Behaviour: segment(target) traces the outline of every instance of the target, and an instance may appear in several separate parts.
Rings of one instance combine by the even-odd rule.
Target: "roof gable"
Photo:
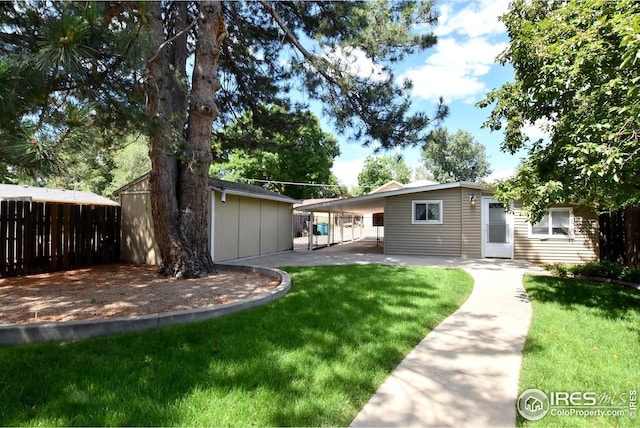
[[[390,191],[405,188],[405,185],[395,180],[392,180],[376,188],[367,194],[372,194]]]
[[[221,193],[223,192],[231,194],[270,200],[294,204],[302,201],[300,201],[254,185],[249,184],[232,182],[216,178],[209,178],[208,184],[210,189]],[[126,192],[132,187],[149,179],[150,172],[132,181],[114,192],[116,196]]]

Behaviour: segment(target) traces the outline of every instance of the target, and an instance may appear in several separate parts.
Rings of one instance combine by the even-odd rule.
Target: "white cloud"
[[[516,172],[517,171],[513,168],[508,168],[510,169],[505,169],[498,171],[496,171],[492,173],[485,178],[486,183],[493,183],[499,180],[502,180],[510,178],[515,176]]]
[[[552,127],[553,127],[553,122],[546,120],[537,120],[534,124],[529,123],[523,127],[522,132],[530,138],[532,139],[547,138],[550,136]]]
[[[505,27],[497,18],[507,12],[508,8],[509,0],[471,0],[473,1],[455,2],[444,3],[439,9],[440,13],[439,23],[435,29],[435,34],[439,36],[449,35],[455,33],[469,37],[474,37],[498,35],[505,32]],[[455,8],[453,7],[461,4],[465,6]]]
[[[447,103],[460,100],[473,104],[477,99],[478,95],[484,95],[488,88],[482,78],[489,73],[491,67],[495,62],[495,57],[507,46],[506,42],[492,43],[486,39],[478,38],[461,41],[454,38],[439,39],[435,53],[428,57],[424,65],[410,69],[400,78],[409,78],[414,82],[413,95],[431,101],[437,100],[441,95]]]
[[[494,65],[496,57],[506,48],[508,44],[504,26],[498,20],[498,16],[506,12],[508,7],[508,0],[484,0],[459,2],[449,1],[440,7],[441,17],[435,32],[439,37],[434,53],[426,58],[423,65],[408,69],[399,79],[410,78],[414,84],[413,95],[433,102],[442,96],[447,104],[456,101],[474,103],[488,91],[485,79]]]
[[[348,47],[337,47],[336,49],[325,53],[328,59],[335,64],[339,64],[341,68],[356,76],[364,78],[369,78],[375,81],[380,81],[388,78],[388,73],[386,73],[380,65],[376,64],[366,55],[364,51],[358,48]]]
[[[339,183],[345,185],[349,188],[358,187],[358,175],[364,167],[365,158],[361,158],[347,161],[336,161],[332,169],[333,174],[337,177]]]

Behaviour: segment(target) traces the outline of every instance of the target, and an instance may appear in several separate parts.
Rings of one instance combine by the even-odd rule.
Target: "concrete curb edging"
[[[232,270],[257,273],[281,280],[280,285],[265,293],[240,301],[210,307],[137,316],[112,318],[96,320],[83,320],[63,322],[51,322],[24,324],[14,324],[0,325],[0,345],[10,345],[65,340],[76,340],[94,337],[124,333],[135,332],[181,324],[192,323],[220,317],[267,304],[284,296],[291,289],[291,280],[289,274],[279,269],[263,267],[226,264],[216,264],[216,268],[220,270]]]

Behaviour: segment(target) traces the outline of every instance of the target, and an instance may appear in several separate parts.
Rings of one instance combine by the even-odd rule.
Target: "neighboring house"
[[[415,187],[423,187],[428,185],[439,184],[433,181],[427,180],[421,180],[411,183],[403,184],[395,180],[392,180],[388,182],[369,192],[369,194],[379,193],[384,192],[401,189]]]
[[[406,186],[396,180],[392,180],[376,188],[369,192],[369,194],[373,194],[378,193],[395,190],[401,189],[405,187]]]
[[[107,205],[116,206],[119,204],[112,200],[93,193],[92,192],[49,188],[18,185],[0,184],[0,201],[7,200],[52,203],[64,203],[82,205]]]
[[[436,182],[428,180],[421,180],[407,184],[403,184],[395,180],[391,180],[368,193],[373,194],[408,188],[419,187],[436,184]],[[384,212],[374,212],[376,213],[364,214],[363,219],[364,225],[368,227],[377,226],[384,226]]]
[[[551,208],[541,221],[533,225],[522,215],[520,203],[510,207],[492,198],[492,191],[482,184],[460,182],[401,188],[357,197],[297,207],[300,211],[359,214],[384,213],[384,254],[403,254],[444,257],[525,259],[534,262],[549,262],[582,263],[598,258],[598,218],[596,213],[584,206],[572,205]]]
[[[267,190],[257,186],[226,181],[219,179],[209,178],[209,197],[208,228],[204,231],[209,237],[211,255],[214,261],[218,262],[245,257],[261,255],[293,249],[292,226],[292,206],[299,201]],[[134,263],[161,264],[160,252],[155,239],[151,209],[148,173],[114,192],[119,197],[122,210],[122,242],[121,254],[123,259]]]

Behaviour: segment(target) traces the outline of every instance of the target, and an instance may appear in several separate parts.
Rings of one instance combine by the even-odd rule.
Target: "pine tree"
[[[438,105],[433,116],[410,112],[410,81],[398,85],[389,67],[409,54],[431,47],[436,40],[429,27],[437,23],[431,1],[310,2],[276,2],[260,0],[251,2],[221,1],[183,2],[81,2],[6,4],[1,6],[12,22],[0,36],[0,48],[12,55],[11,66],[20,68],[0,76],[0,95],[22,97],[23,110],[10,112],[14,120],[2,124],[2,132],[26,148],[32,135],[45,135],[56,146],[71,136],[81,123],[108,142],[111,134],[142,126],[139,113],[145,113],[152,168],[150,178],[155,232],[163,259],[162,269],[167,275],[187,277],[204,275],[213,269],[205,234],[207,206],[207,176],[212,159],[211,147],[212,125],[221,128],[248,110],[260,122],[259,105],[278,105],[288,110],[301,91],[304,99],[322,100],[325,113],[343,133],[365,144],[381,149],[419,144],[429,124],[446,116],[446,106]],[[33,97],[28,90],[4,91],[4,77],[13,75],[38,87]],[[62,104],[77,108],[75,124],[49,132],[49,124],[64,123]],[[31,68],[19,61],[22,49],[35,59],[37,76],[30,76]],[[362,68],[362,58],[374,65]],[[35,141],[42,147],[45,139],[38,137]],[[25,130],[27,122],[36,132]],[[56,123],[50,112],[61,117]]]

